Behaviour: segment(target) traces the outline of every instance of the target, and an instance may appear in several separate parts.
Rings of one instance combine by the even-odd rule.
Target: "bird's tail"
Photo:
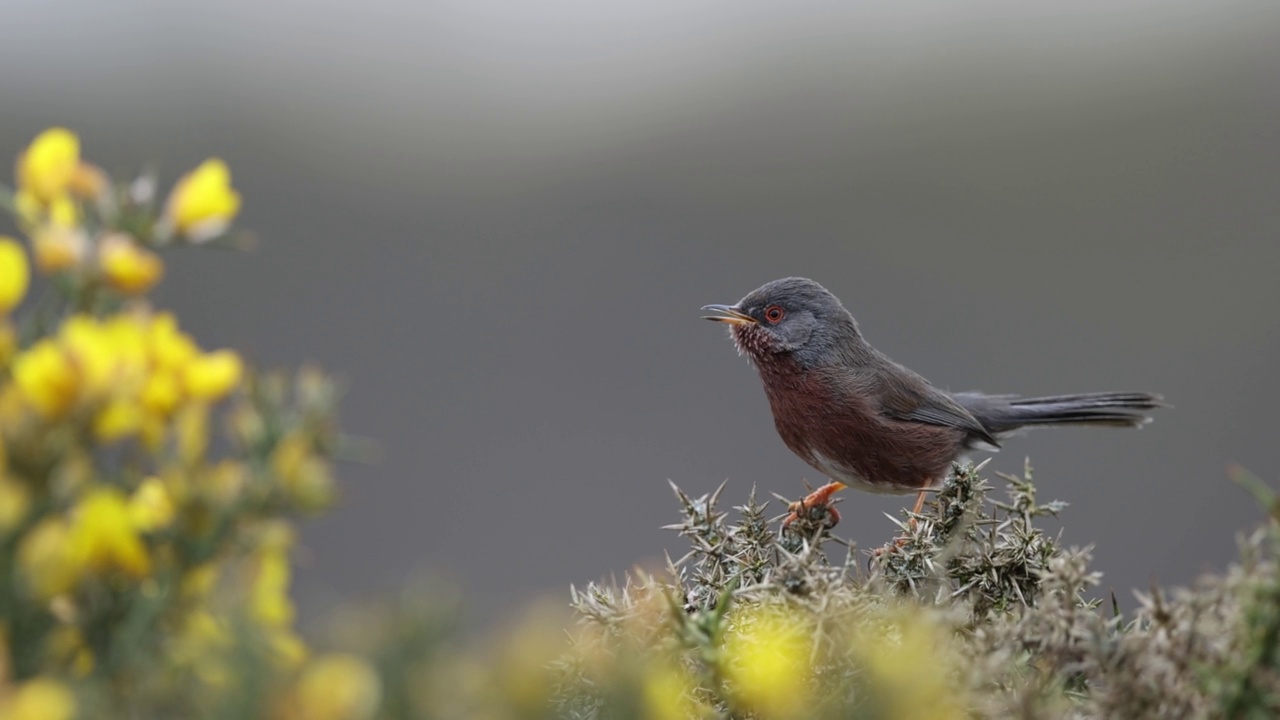
[[[1138,427],[1150,421],[1149,411],[1166,406],[1159,395],[1127,392],[1105,392],[1030,398],[988,396],[975,393],[960,394],[955,397],[993,434],[1013,431],[1022,427],[1044,425],[1087,425],[1129,427]]]

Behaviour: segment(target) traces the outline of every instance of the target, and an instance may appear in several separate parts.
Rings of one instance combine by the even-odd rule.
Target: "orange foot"
[[[889,552],[900,549],[906,545],[908,538],[904,536],[899,536],[888,543],[871,551],[873,557],[878,557]]]
[[[814,491],[802,499],[791,503],[788,507],[789,513],[782,523],[783,530],[802,517],[813,518],[821,517],[820,513],[825,512],[829,521],[825,526],[828,530],[838,524],[841,519],[839,512],[835,509],[832,497],[835,493],[847,487],[843,482],[831,482]]]

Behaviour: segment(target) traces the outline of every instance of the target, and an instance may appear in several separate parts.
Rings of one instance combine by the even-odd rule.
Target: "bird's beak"
[[[717,315],[709,315],[703,316],[703,319],[726,323],[732,325],[748,325],[757,324],[757,319],[743,313],[734,307],[725,305],[714,304],[701,307],[702,311],[710,311],[720,313]]]

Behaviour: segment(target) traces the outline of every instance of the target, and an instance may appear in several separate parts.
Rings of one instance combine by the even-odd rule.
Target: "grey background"
[[[674,512],[666,478],[698,493],[730,478],[730,499],[740,502],[751,485],[794,496],[815,475],[777,440],[758,381],[718,328],[697,319],[701,304],[734,301],[764,281],[791,273],[814,277],[840,295],[876,345],[946,388],[1031,393],[1114,389],[1162,391],[1177,407],[1140,432],[1059,430],[1010,442],[992,468],[1013,471],[1031,454],[1045,495],[1069,500],[1066,541],[1097,546],[1097,565],[1116,588],[1183,582],[1233,556],[1233,533],[1260,517],[1247,495],[1224,479],[1225,464],[1235,460],[1276,481],[1280,269],[1280,6],[1273,2],[819,3],[552,0],[537,3],[454,0],[422,3],[150,2],[5,2],[0,47],[0,148],[14,153],[45,125],[65,124],[81,132],[87,157],[118,173],[155,160],[168,182],[210,154],[225,157],[246,200],[240,224],[263,239],[255,253],[176,253],[159,296],[207,346],[240,346],[265,366],[317,361],[349,380],[344,427],[383,442],[379,466],[347,466],[341,508],[307,527],[297,593],[309,612],[428,573],[466,588],[478,622],[527,598],[659,559]],[[904,500],[851,494],[840,531],[866,545],[883,543]]]

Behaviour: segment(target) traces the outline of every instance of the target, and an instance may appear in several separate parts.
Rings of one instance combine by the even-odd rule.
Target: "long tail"
[[[1136,427],[1151,421],[1149,411],[1167,406],[1159,395],[1127,392],[1105,392],[1030,398],[1019,398],[1015,396],[990,396],[977,393],[960,393],[954,397],[967,409],[993,434],[1009,432],[1022,427],[1042,425],[1089,425],[1127,427]]]

